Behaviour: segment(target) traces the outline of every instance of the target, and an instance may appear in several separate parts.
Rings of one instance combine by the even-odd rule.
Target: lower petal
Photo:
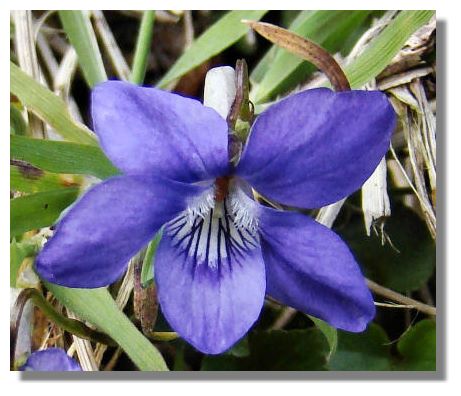
[[[184,209],[188,197],[200,193],[204,188],[167,180],[129,176],[122,176],[109,179],[90,189],[66,214],[58,224],[54,236],[48,241],[36,260],[35,267],[41,277],[52,283],[70,287],[92,288],[105,286],[117,280],[125,270],[129,260],[150,240],[162,225]]]
[[[267,293],[282,303],[322,319],[337,328],[354,332],[362,332],[375,315],[374,303],[358,265],[347,246],[334,232],[310,218],[297,213],[276,211],[265,207],[261,212],[261,246],[266,267],[267,283]]]
[[[259,242],[253,233],[235,227],[231,217],[223,207],[219,210],[213,209],[203,217],[197,216],[193,222],[181,216],[167,225],[155,257],[155,275],[161,308],[172,328],[197,349],[207,354],[218,354],[228,349],[246,333],[258,317],[264,301],[265,289],[265,272]]]

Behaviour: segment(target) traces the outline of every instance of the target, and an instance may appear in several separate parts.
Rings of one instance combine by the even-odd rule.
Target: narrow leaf
[[[89,129],[73,120],[69,113],[65,104],[60,98],[25,73],[17,66],[10,61],[10,92],[17,96],[25,106],[53,128],[59,134],[65,139],[74,142],[95,145],[97,144],[96,140],[91,134]]]
[[[20,111],[15,105],[11,103],[10,106],[10,133],[13,134],[17,135],[21,135],[23,136],[27,134],[27,126],[23,116]]]
[[[10,200],[10,232],[11,236],[19,235],[27,231],[52,225],[56,221],[63,210],[76,200],[80,189],[73,187],[32,194]]]
[[[43,170],[56,173],[66,173],[92,175],[101,179],[104,179],[119,174],[119,172],[112,164],[102,151],[98,147],[75,143],[35,139],[19,136],[10,136],[10,156],[15,159],[25,161]]]
[[[106,288],[92,289],[88,289],[66,288],[52,284],[46,283],[47,287],[60,302],[82,319],[92,324],[116,341],[138,367],[141,371],[164,371],[168,370],[166,364],[158,350],[145,338],[128,318],[120,310]]]
[[[179,58],[173,66],[157,85],[161,88],[166,88],[169,84],[212,57],[230,46],[246,34],[249,28],[240,22],[243,19],[259,20],[267,11],[263,10],[258,10],[254,11],[248,10],[242,11],[231,11],[226,14],[196,39],[183,55]]]
[[[52,190],[74,186],[80,186],[82,179],[73,175],[62,175],[45,172],[26,163],[15,163],[17,164],[10,167],[10,189],[27,193],[33,193]]]
[[[145,76],[149,52],[150,52],[152,41],[155,13],[154,11],[144,11],[136,44],[136,46],[133,64],[131,76],[131,81],[136,84],[142,84]]]
[[[149,243],[143,263],[142,267],[141,276],[141,284],[143,287],[147,287],[149,283],[153,280],[154,276],[154,266],[155,254],[159,244],[162,237],[162,231],[159,231],[155,236],[153,240]]]
[[[98,83],[105,81],[107,77],[93,28],[87,12],[67,10],[68,11],[59,11],[59,15],[64,29],[68,37],[70,42],[75,49],[78,56],[80,66],[83,72],[85,78],[89,86],[92,87]]]
[[[383,30],[379,36],[375,38],[359,57],[345,67],[345,72],[351,84],[352,88],[359,88],[369,81],[377,76],[387,66],[413,33],[429,21],[434,14],[434,11],[420,10],[422,11],[413,11],[401,11],[393,21]]]

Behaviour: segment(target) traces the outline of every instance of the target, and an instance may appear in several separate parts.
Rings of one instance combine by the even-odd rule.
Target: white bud
[[[226,119],[236,95],[236,82],[235,71],[231,66],[215,67],[208,71],[205,79],[204,96],[204,105],[213,109],[225,119]]]

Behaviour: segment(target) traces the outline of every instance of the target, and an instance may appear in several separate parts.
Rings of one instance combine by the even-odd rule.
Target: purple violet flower
[[[244,336],[259,316],[266,293],[282,303],[322,319],[337,328],[355,332],[363,331],[375,314],[373,300],[358,265],[345,243],[332,230],[297,212],[273,210],[252,200],[251,187],[270,199],[295,207],[318,208],[342,199],[361,187],[386,153],[395,124],[395,114],[386,96],[379,91],[360,91],[336,92],[323,88],[300,92],[278,102],[257,117],[237,166],[231,165],[228,156],[228,127],[224,118],[214,110],[195,100],[153,88],[145,88],[118,81],[108,81],[97,86],[92,93],[92,113],[95,131],[106,154],[123,173],[91,188],[69,211],[58,224],[55,234],[37,258],[36,269],[45,280],[69,287],[94,288],[111,284],[123,274],[130,259],[164,226],[163,236],[155,256],[155,276],[161,308],[172,328],[191,344],[204,353],[216,354],[223,352]]]
[[[68,356],[64,350],[59,348],[49,348],[47,349],[34,352],[29,356],[25,364],[19,369],[22,371],[48,371],[52,372],[73,371],[82,371],[81,367],[75,360]]]

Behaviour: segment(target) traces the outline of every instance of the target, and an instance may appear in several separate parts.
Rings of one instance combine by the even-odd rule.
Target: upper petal
[[[68,356],[64,350],[59,348],[47,348],[49,349],[34,352],[29,356],[25,364],[19,369],[22,371],[47,371],[51,372],[74,371],[82,371],[81,367],[75,360]]]
[[[366,285],[365,280],[351,252],[339,236],[326,227],[306,216],[291,212],[280,212],[264,207],[261,212],[261,246],[266,267],[267,285],[267,293],[279,301],[301,311],[322,319],[340,329],[357,332],[365,330],[367,323],[375,316],[375,309],[372,297]]]
[[[180,216],[167,225],[156,254],[154,271],[162,311],[173,329],[192,345],[204,353],[217,354],[226,351],[245,334],[258,317],[264,301],[265,291],[265,272],[257,235],[250,231],[236,228],[230,208],[226,206],[218,211],[215,207],[204,217],[197,216],[191,222],[184,216]]]
[[[162,225],[184,209],[188,197],[198,194],[205,188],[157,178],[147,178],[136,176],[119,176],[107,180],[90,189],[66,214],[58,224],[54,235],[45,245],[35,261],[36,269],[40,276],[50,282],[70,287],[94,288],[108,285],[120,277],[127,265],[130,258],[136,254],[154,235]]]
[[[372,173],[388,149],[392,132],[395,126],[395,113],[385,95],[378,91],[360,91],[334,92],[324,87],[301,92],[285,99],[272,106],[258,117],[251,131],[248,142],[236,171],[262,194],[282,203],[299,207],[316,208],[335,202],[357,190]]]
[[[228,166],[227,141],[227,123],[213,109],[203,106],[199,101],[157,89],[141,87],[126,82],[116,81],[107,81],[95,87],[92,93],[92,115],[94,127],[103,149],[114,164],[127,174],[159,174],[178,181],[189,182],[211,179],[227,172]]]

